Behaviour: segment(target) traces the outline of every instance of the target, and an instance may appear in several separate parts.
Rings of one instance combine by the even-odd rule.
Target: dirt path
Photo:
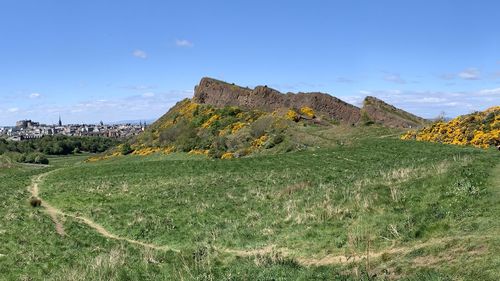
[[[66,235],[63,225],[59,219],[58,216],[59,211],[48,203],[48,202],[43,201],[42,206],[55,224],[56,231],[59,235],[64,236]],[[30,192],[32,197],[40,198],[39,197],[39,185],[42,181],[44,177],[57,170],[52,170],[52,171],[35,176],[32,180],[32,182],[29,188],[28,188]]]
[[[119,236],[112,233],[107,230],[102,226],[85,217],[75,215],[63,212],[63,211],[52,206],[47,201],[43,200],[42,205],[47,213],[51,218],[55,225],[57,233],[62,236],[66,235],[63,225],[58,218],[58,216],[70,217],[75,219],[85,224],[106,238],[123,241],[140,246],[157,250],[169,250],[179,252],[179,250],[174,249],[168,246],[161,246],[153,244],[143,242]],[[55,172],[57,169],[49,172],[38,175],[33,178],[31,184],[28,189],[33,197],[39,197],[39,186],[43,179],[45,177],[51,173]]]

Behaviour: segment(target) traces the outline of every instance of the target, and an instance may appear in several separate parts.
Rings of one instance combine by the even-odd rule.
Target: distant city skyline
[[[17,120],[28,119],[48,124],[56,124],[60,113],[63,123],[97,123],[101,120],[110,123],[122,120],[151,120],[159,117],[178,101],[192,96],[194,87],[202,77],[209,76],[244,86],[267,85],[283,92],[314,91],[325,92],[358,106],[365,96],[372,95],[403,109],[426,118],[436,117],[442,112],[451,117],[500,104],[500,16],[500,2],[491,0],[400,1],[396,0],[354,1],[181,1],[97,1],[27,0],[23,1],[4,1],[0,6],[0,32],[3,42],[0,46],[0,126],[13,126]]]

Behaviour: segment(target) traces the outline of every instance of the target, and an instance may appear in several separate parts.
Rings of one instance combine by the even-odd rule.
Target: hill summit
[[[335,126],[341,126],[348,128],[376,124],[387,127],[398,128],[412,128],[425,124],[425,120],[388,104],[373,97],[366,98],[362,109],[324,93],[282,93],[266,86],[258,86],[253,89],[243,87],[210,78],[203,78],[195,88],[194,97],[179,102],[145,131],[133,140],[128,148],[122,151],[143,155],[159,152],[185,151],[195,154],[203,154],[218,158],[229,158],[242,156],[271,149],[277,152],[290,151],[312,146],[331,145],[332,140],[312,132],[308,127],[313,127],[327,130]]]
[[[328,94],[319,92],[303,93],[288,93],[284,94],[276,90],[266,86],[258,86],[252,89],[239,86],[211,78],[202,78],[198,86],[195,87],[195,93],[193,98],[193,102],[201,104],[208,104],[216,107],[235,106],[245,109],[256,109],[271,112],[282,109],[291,109],[299,110],[304,107],[309,107],[320,116],[342,123],[350,124],[354,125],[360,122],[368,122],[379,123],[383,125],[391,127],[406,128],[418,127],[427,123],[424,119],[388,104],[374,97],[367,97],[364,101],[364,105],[362,109],[341,100]]]
[[[329,117],[330,119],[348,123],[357,123],[360,119],[360,110],[356,107],[330,95],[323,93],[316,92],[312,93],[291,93],[283,94],[276,90],[265,86],[258,86],[253,89],[245,88],[210,78],[203,78],[195,89],[193,101],[202,104],[209,104],[216,107],[235,106],[245,109],[257,109],[269,112],[285,108],[290,108],[299,109],[305,107],[309,107],[317,113]]]

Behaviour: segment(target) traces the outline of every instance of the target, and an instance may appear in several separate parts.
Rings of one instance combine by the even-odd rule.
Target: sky
[[[376,96],[398,107],[427,118],[435,117],[443,113],[450,118],[500,104],[500,1],[426,0],[371,0],[289,1],[273,0],[233,1],[87,0],[83,1],[51,0],[0,0],[0,125],[13,125],[16,120],[29,119],[49,124],[56,123],[60,114],[64,123],[89,123],[158,118],[179,100],[193,96],[194,87],[202,77],[208,76],[245,86],[267,85],[283,92],[316,91],[325,92],[359,106],[366,95]]]

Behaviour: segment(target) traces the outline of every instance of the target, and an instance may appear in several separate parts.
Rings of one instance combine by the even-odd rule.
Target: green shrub
[[[133,150],[130,145],[129,143],[124,143],[121,148],[120,154],[121,153],[123,155],[127,155],[133,152]]]

